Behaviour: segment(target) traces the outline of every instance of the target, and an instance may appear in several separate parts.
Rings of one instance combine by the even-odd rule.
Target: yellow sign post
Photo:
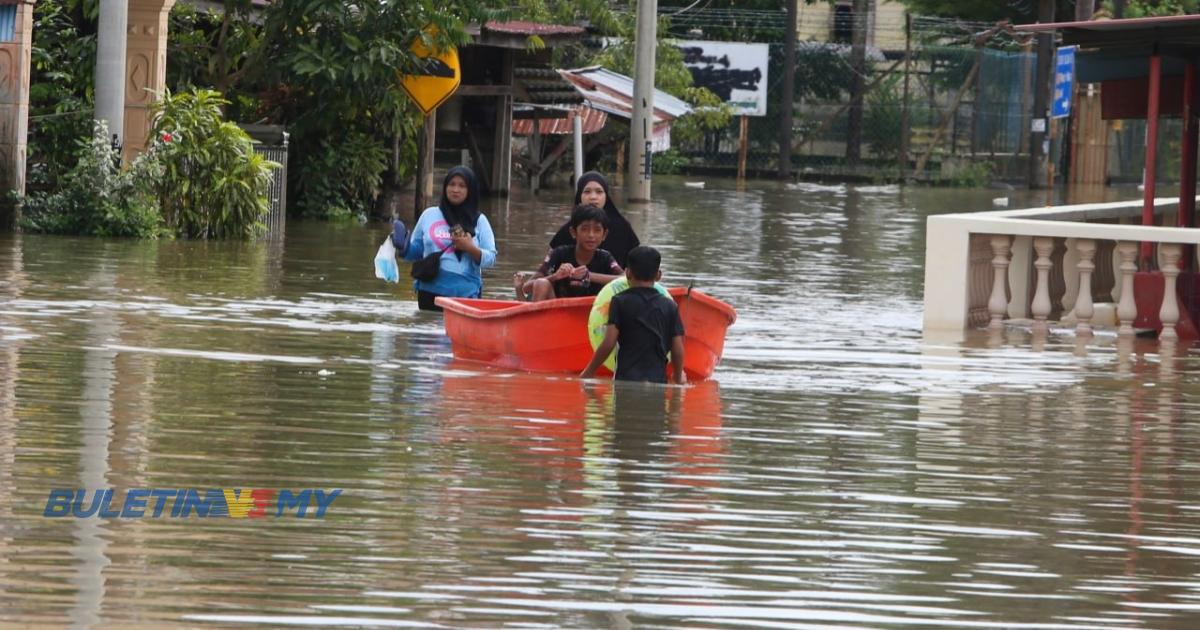
[[[417,38],[409,48],[418,58],[419,73],[400,75],[401,85],[421,110],[427,116],[450,97],[461,83],[461,71],[456,48],[450,47],[438,53],[424,45],[421,38]]]

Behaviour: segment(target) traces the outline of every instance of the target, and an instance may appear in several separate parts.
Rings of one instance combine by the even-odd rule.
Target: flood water
[[[1196,352],[1101,334],[1086,343],[1061,330],[1039,339],[1024,331],[924,339],[920,333],[925,217],[934,213],[989,209],[998,192],[756,182],[742,192],[730,181],[711,180],[702,192],[662,177],[650,206],[622,205],[644,241],[662,249],[665,283],[695,286],[734,305],[739,314],[714,379],[683,390],[491,371],[453,361],[439,316],[417,312],[411,288],[375,280],[371,260],[388,227],[290,223],[283,243],[143,242],[0,234],[0,626],[127,628],[312,626],[524,628],[1195,628],[1200,619],[1200,374]],[[83,518],[43,516],[54,488],[77,489],[341,489],[323,518]],[[487,205],[499,241],[500,263],[485,275],[485,297],[508,297],[514,270],[533,268],[567,209],[568,191]]]

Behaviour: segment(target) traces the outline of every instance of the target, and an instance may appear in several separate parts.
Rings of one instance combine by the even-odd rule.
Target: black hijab
[[[602,186],[606,197],[604,209],[608,219],[608,234],[600,247],[610,253],[622,268],[626,267],[628,252],[641,244],[632,227],[619,211],[614,202],[606,179],[597,171],[588,171],[581,176],[576,184],[574,204],[579,206],[584,186],[590,182],[597,182]],[[570,235],[569,222],[563,224],[550,243],[551,248],[575,244],[575,239]]]
[[[475,234],[476,226],[480,213],[478,206],[479,191],[476,177],[471,169],[465,166],[457,166],[450,169],[445,176],[439,206],[447,223],[451,227],[457,224],[462,226],[464,230],[473,235]],[[447,197],[446,190],[450,181],[453,176],[460,176],[464,181],[467,188],[467,196],[461,205],[452,205]]]

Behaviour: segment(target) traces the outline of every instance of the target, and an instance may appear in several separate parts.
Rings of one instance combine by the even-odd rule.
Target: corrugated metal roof
[[[514,83],[520,100],[538,104],[553,104],[576,105],[582,103],[583,99],[574,88],[573,84],[563,78],[554,70],[548,67],[524,66],[514,67]]]
[[[569,70],[558,70],[559,74],[574,85],[590,107],[625,118],[631,118],[633,81],[630,77],[596,66]],[[685,102],[656,88],[654,95],[654,116],[656,120],[669,121],[691,112],[693,108]]]
[[[607,113],[586,106],[582,106],[574,111],[581,114],[583,122],[582,129],[583,134],[587,135],[595,133],[601,130],[607,122]],[[538,119],[539,127],[539,133],[543,135],[569,135],[573,133],[573,119],[571,115],[563,117]],[[512,126],[513,135],[531,135],[533,128],[533,119],[525,118],[518,119],[514,118]],[[514,107],[514,112],[519,108]]]

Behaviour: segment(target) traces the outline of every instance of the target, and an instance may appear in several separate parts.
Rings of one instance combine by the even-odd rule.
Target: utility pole
[[[97,58],[95,72],[95,119],[106,123],[110,140],[118,147],[124,140],[123,128],[128,10],[128,0],[100,0],[97,39]]]
[[[627,186],[627,199],[634,201],[649,201],[651,192],[651,143],[653,136],[653,124],[656,39],[657,0],[638,0],[636,19],[634,88],[631,127],[629,174]]]
[[[1034,90],[1034,108],[1031,121],[1030,140],[1030,157],[1027,187],[1034,189],[1041,187],[1046,180],[1049,166],[1047,140],[1051,70],[1054,60],[1053,33],[1047,32],[1037,34],[1037,57]],[[1039,23],[1052,23],[1055,19],[1055,0],[1039,0]]]
[[[783,71],[783,91],[781,107],[781,112],[778,176],[781,180],[791,179],[791,153],[793,130],[794,84],[796,54],[797,30],[796,22],[798,10],[797,5],[800,0],[787,0],[787,31],[785,43]]]

